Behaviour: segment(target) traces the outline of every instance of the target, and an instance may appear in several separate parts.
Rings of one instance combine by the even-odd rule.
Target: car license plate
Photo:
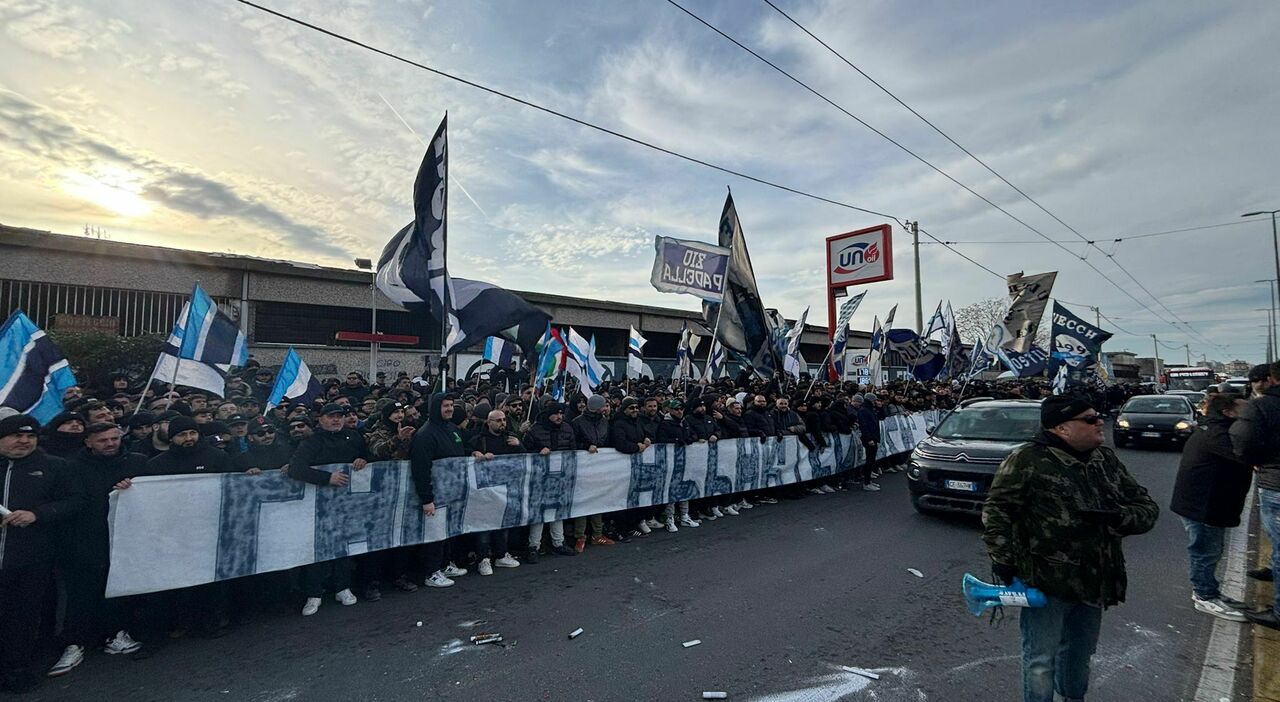
[[[1160,438],[1162,435],[1158,432],[1142,432],[1140,435],[1145,438]]]
[[[968,491],[973,492],[977,491],[977,484],[971,481],[945,480],[945,487],[948,489],[962,491]]]

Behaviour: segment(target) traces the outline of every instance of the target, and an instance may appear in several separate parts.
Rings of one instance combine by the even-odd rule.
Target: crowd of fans
[[[72,388],[63,399],[66,410],[42,426],[26,415],[0,414],[0,465],[7,464],[0,535],[0,683],[9,690],[29,689],[43,677],[67,674],[81,662],[87,649],[100,645],[106,654],[150,655],[160,640],[192,634],[220,636],[236,614],[230,602],[298,601],[303,617],[317,613],[326,591],[344,606],[380,599],[386,586],[403,591],[452,586],[458,576],[534,564],[545,556],[573,557],[588,549],[646,537],[656,529],[671,532],[738,515],[761,504],[853,489],[876,492],[881,473],[900,471],[906,454],[876,462],[881,420],[891,415],[952,407],[964,396],[1041,398],[1049,392],[1043,381],[897,382],[874,388],[851,383],[767,382],[746,368],[734,378],[695,382],[639,380],[605,383],[591,397],[573,392],[562,403],[520,381],[514,368],[453,382],[441,393],[433,375],[365,378],[358,372],[325,381],[323,397],[265,408],[274,380],[271,370],[252,365],[227,381],[225,397],[157,383],[140,391],[129,377],[118,374],[96,389]],[[313,467],[348,462],[357,472],[373,461],[408,459],[425,515],[435,516],[431,467],[437,458],[613,448],[621,453],[639,453],[652,444],[795,436],[809,447],[822,447],[829,433],[857,434],[869,459],[856,469],[807,483],[458,537],[441,542],[376,552],[249,578],[255,598],[234,597],[244,582],[231,581],[144,596],[106,599],[104,594],[109,564],[108,495],[129,488],[136,477],[197,473],[282,471],[290,478],[325,487],[344,487],[350,478]],[[40,663],[41,653],[61,654],[51,669]]]

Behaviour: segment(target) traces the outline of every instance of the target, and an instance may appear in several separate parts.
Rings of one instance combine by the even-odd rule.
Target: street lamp
[[[1273,342],[1276,324],[1276,320],[1273,308],[1255,308],[1255,311],[1264,311],[1268,312],[1268,318],[1269,322],[1267,328],[1268,332],[1267,353],[1267,362],[1271,363],[1275,360],[1274,356],[1275,352],[1274,341]]]
[[[1276,304],[1280,301],[1280,279],[1265,279],[1255,281],[1255,283],[1268,283],[1269,287],[1269,293],[1273,292],[1275,293],[1269,296],[1272,309],[1272,319],[1276,321],[1280,321],[1280,305]],[[1280,350],[1280,340],[1276,336],[1277,331],[1275,322],[1273,322],[1272,332],[1273,334],[1270,344],[1273,349]]]
[[[1277,231],[1277,214],[1280,210],[1272,210],[1270,211],[1260,210],[1242,214],[1241,217],[1251,217],[1266,214],[1270,214],[1273,233],[1273,245],[1276,279],[1280,282],[1280,235]],[[1280,291],[1276,294],[1280,295]]]
[[[376,271],[371,260],[367,258],[357,258],[353,261],[360,270],[367,270],[371,272],[370,290],[371,294],[371,334],[377,334],[376,324],[377,320],[377,298]],[[370,354],[368,382],[371,386],[375,382],[377,363],[377,343],[371,339],[370,344]]]

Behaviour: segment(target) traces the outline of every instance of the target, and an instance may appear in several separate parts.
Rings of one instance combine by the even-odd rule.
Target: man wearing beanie
[[[16,414],[0,419],[0,503],[5,509],[0,520],[0,629],[0,691],[23,692],[33,689],[44,676],[44,670],[33,667],[44,597],[50,583],[55,552],[55,538],[60,528],[84,508],[86,497],[64,461],[46,454],[38,446],[40,424],[30,415]]]
[[[1127,581],[1120,539],[1149,531],[1155,524],[1160,509],[1109,448],[1104,446],[1103,420],[1087,398],[1067,395],[1046,398],[1041,405],[1041,434],[1009,455],[997,470],[983,510],[984,539],[990,555],[994,579],[1007,585],[1015,578],[1046,593],[1046,607],[1020,609],[1024,702],[1052,702],[1055,692],[1066,701],[1083,700],[1088,688],[1090,659],[1096,648],[1103,609],[1124,602]]]
[[[595,454],[600,446],[609,446],[609,419],[603,414],[608,403],[603,395],[596,394],[586,399],[586,409],[570,422],[576,438],[576,448]],[[591,527],[595,535],[590,541],[597,545],[612,545],[615,541],[604,533],[604,520],[602,514],[596,514],[589,517]],[[574,550],[580,553],[584,550],[587,538],[588,517],[580,516],[574,520],[575,541]]]

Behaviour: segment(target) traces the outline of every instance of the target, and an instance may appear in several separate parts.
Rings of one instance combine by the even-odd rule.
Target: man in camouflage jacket
[[[1007,457],[997,472],[983,510],[984,538],[991,560],[994,577],[1006,584],[1017,578],[1047,594],[1047,607],[1022,609],[1020,623],[1023,642],[1024,699],[1028,702],[1053,701],[1055,690],[1065,700],[1083,700],[1088,686],[1089,660],[1097,645],[1102,609],[1123,602],[1127,582],[1120,538],[1147,532],[1153,527],[1160,511],[1145,489],[1137,483],[1111,449],[1103,446],[1103,421],[1086,397],[1060,396],[1045,399],[1041,412],[1042,434]]]

